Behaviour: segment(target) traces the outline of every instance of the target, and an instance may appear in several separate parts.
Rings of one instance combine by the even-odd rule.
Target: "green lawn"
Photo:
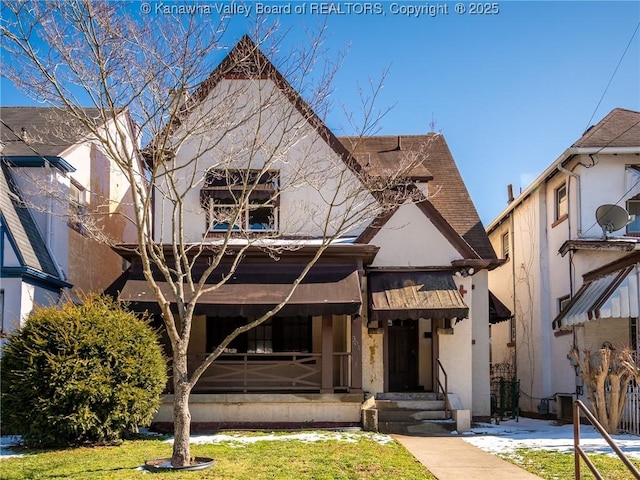
[[[362,432],[350,432],[353,442],[329,440],[310,443],[297,440],[275,441],[263,441],[247,444],[192,445],[192,456],[214,457],[217,461],[213,468],[198,472],[148,474],[139,469],[146,459],[170,456],[171,445],[158,439],[144,439],[128,441],[119,446],[42,451],[23,450],[24,457],[0,459],[0,477],[4,480],[33,479],[76,479],[80,480],[101,479],[138,479],[142,478],[199,479],[255,480],[270,479],[392,479],[430,480],[435,479],[414,457],[395,441],[386,443],[377,441],[375,436]]]
[[[519,466],[547,480],[574,480],[574,453],[561,453],[543,450],[522,449],[511,455],[502,455],[502,457]],[[600,454],[587,454],[603,477],[608,480],[634,480],[633,476],[620,460],[616,457]],[[585,463],[581,460],[581,475],[583,480],[590,480],[595,478],[591,473]],[[632,459],[632,463],[640,469],[640,460]]]

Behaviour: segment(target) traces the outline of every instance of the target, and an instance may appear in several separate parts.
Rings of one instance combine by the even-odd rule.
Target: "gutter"
[[[640,146],[638,147],[571,147],[567,149],[548,167],[517,197],[485,228],[488,234],[502,223],[507,215],[514,210],[516,206],[523,202],[538,186],[552,176],[558,171],[558,167],[562,167],[572,156],[577,155],[610,154],[612,155],[619,154],[640,154]]]

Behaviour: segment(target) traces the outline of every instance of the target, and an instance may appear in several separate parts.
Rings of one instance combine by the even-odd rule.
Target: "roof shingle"
[[[590,127],[573,145],[573,147],[636,147],[640,146],[640,112],[619,108],[615,108],[599,122],[594,126]]]
[[[385,176],[394,172],[394,161],[397,169],[406,167],[405,161],[413,166],[407,173],[409,178],[428,179],[429,200],[442,216],[461,237],[484,259],[496,259],[496,255],[490,243],[478,214],[445,140],[441,134],[430,133],[425,135],[379,136],[361,138],[343,137],[339,139],[369,174]]]

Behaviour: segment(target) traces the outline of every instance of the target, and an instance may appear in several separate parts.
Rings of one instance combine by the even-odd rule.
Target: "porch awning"
[[[284,300],[292,288],[293,283],[303,270],[305,264],[282,263],[268,263],[240,264],[232,276],[223,284],[212,290],[202,294],[197,303],[196,314],[218,317],[254,317],[264,314]],[[356,263],[339,265],[331,264],[318,264],[313,266],[294,292],[291,298],[278,314],[283,316],[350,315],[360,314],[362,299]],[[139,269],[131,266],[107,291],[111,294],[117,294],[120,300],[141,306],[151,311],[159,311],[155,297]],[[207,287],[214,287],[228,271],[228,267],[220,267],[208,278]],[[157,273],[153,277],[158,279],[158,285],[167,299],[173,300],[169,283],[161,280]]]
[[[513,318],[513,315],[509,309],[489,290],[489,324],[495,324],[503,322]]]
[[[637,267],[632,265],[584,283],[567,306],[553,321],[553,328],[558,329],[583,324],[589,321],[602,318],[623,318],[639,316],[639,296]]]
[[[382,321],[398,319],[416,319],[423,318],[428,319],[453,318],[460,319],[468,317],[469,309],[465,304],[456,286],[452,276],[449,272],[409,272],[371,272],[368,276],[368,283],[371,301],[370,319],[374,321]]]

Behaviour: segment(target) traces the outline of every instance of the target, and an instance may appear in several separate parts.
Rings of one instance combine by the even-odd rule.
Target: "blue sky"
[[[341,106],[355,111],[358,85],[367,85],[370,78],[379,78],[383,70],[390,69],[377,103],[379,108],[393,107],[380,124],[379,134],[421,134],[431,130],[430,122],[435,121],[435,131],[443,132],[485,226],[506,207],[507,184],[512,183],[516,193],[525,187],[581,135],[588,126],[597,122],[616,106],[640,111],[640,31],[636,31],[640,22],[640,1],[545,1],[529,2],[512,0],[497,2],[498,14],[470,15],[471,2],[464,2],[467,12],[459,15],[455,10],[456,2],[380,2],[380,14],[334,13],[327,16],[290,14],[270,17],[288,31],[281,46],[284,50],[299,43],[305,31],[327,20],[327,49],[330,57],[346,49],[347,53],[334,83],[333,108],[326,123],[338,135],[351,134]],[[0,93],[1,105],[33,104],[27,98],[18,95],[3,78]],[[396,12],[399,6],[423,6],[427,4],[438,7],[438,15],[409,16]],[[247,32],[244,17],[233,18],[225,39],[231,44]],[[342,3],[341,11],[346,12],[351,4],[368,4],[356,0]],[[279,5],[319,4],[323,2],[278,2]]]

